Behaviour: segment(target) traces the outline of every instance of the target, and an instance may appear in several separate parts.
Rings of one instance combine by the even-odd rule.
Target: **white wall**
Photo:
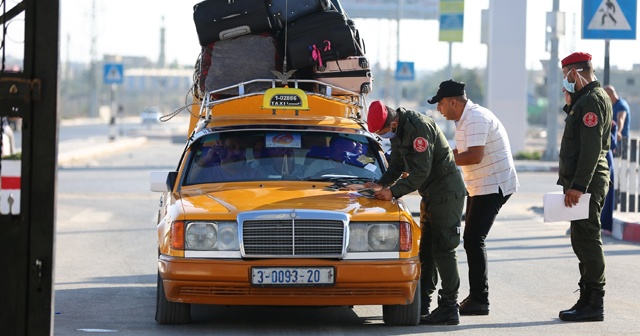
[[[526,118],[527,114],[527,76],[525,60],[526,56],[526,0],[491,0],[489,12],[487,71],[487,84],[486,105],[501,121],[505,127],[508,134],[513,155],[525,149],[525,140],[527,124]]]

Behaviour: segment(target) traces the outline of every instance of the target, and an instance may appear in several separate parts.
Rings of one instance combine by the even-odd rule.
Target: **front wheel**
[[[407,305],[383,305],[382,309],[383,311],[383,320],[386,325],[397,326],[415,326],[419,324],[420,320],[420,308],[421,304],[420,287],[420,281],[418,281],[414,295],[413,302]]]
[[[157,299],[155,320],[160,324],[185,324],[190,322],[191,318],[190,304],[171,302],[166,299],[163,282],[159,273],[157,274]]]

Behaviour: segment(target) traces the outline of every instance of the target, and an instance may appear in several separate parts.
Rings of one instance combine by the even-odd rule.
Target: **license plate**
[[[326,285],[335,283],[335,272],[333,267],[252,267],[252,285]]]

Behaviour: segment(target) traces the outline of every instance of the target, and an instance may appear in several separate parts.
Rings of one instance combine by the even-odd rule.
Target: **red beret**
[[[367,122],[369,131],[373,133],[377,132],[383,128],[387,118],[388,113],[386,108],[384,104],[380,101],[375,101],[370,104],[368,111]]]
[[[589,53],[579,52],[575,52],[564,58],[561,62],[563,68],[569,65],[576,63],[591,61],[592,57]]]

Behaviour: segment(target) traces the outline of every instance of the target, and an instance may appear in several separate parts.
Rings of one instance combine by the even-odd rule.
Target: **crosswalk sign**
[[[583,20],[582,39],[628,39],[632,40],[636,39],[637,19],[637,0],[583,0]]]
[[[397,61],[395,79],[399,81],[405,80],[408,81],[412,81],[415,79],[414,62],[407,62]]]
[[[123,67],[123,63],[104,63],[104,84],[122,84],[124,76]]]

